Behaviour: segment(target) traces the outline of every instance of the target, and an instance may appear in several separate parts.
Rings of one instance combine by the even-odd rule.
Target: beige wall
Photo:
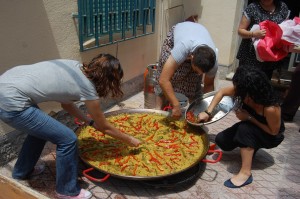
[[[219,64],[225,66],[230,66],[234,63],[240,37],[239,39],[237,32],[237,28],[241,15],[242,8],[244,4],[244,0],[162,0],[162,5],[161,34],[159,42],[160,46],[167,32],[171,26],[177,23],[182,21],[192,15],[198,14],[199,17],[198,22],[202,24],[209,30],[216,45],[219,50]]]
[[[79,52],[79,43],[77,34],[76,21],[71,15],[77,12],[77,0],[65,1],[67,0],[57,0],[53,1],[49,0],[28,0],[24,1],[8,0],[1,1],[0,12],[0,40],[1,46],[0,61],[0,75],[8,69],[14,66],[24,64],[30,64],[45,60],[62,58],[67,59],[72,59],[84,62],[87,62],[96,55],[100,53],[109,53],[119,58],[124,70],[124,82],[134,78],[144,73],[146,66],[157,61],[157,41],[159,34],[153,34],[107,46],[83,52]],[[41,103],[41,107],[48,112],[60,110],[58,103]],[[157,8],[159,11],[160,5],[158,0]],[[160,13],[157,11],[157,18],[159,18]],[[157,24],[156,30],[159,29]]]
[[[77,12],[77,0],[65,1],[67,0],[28,0],[24,1],[8,0],[1,1],[0,12],[0,37],[1,49],[0,58],[1,62],[0,69],[0,75],[8,69],[14,66],[22,64],[29,64],[44,60],[62,58],[78,60],[84,62],[88,61],[97,54],[105,52],[117,56],[120,60],[125,72],[125,82],[143,74],[147,65],[157,62],[159,55],[162,42],[171,26],[194,14],[199,14],[199,22],[206,26],[210,32],[219,50],[219,64],[228,66],[233,63],[237,48],[238,38],[236,32],[236,27],[239,20],[244,0],[156,0],[156,27],[155,34],[153,34],[84,52],[79,52],[79,48],[76,24],[76,20],[73,19],[72,14]]]
[[[16,1],[5,0],[0,7],[0,39],[2,47],[0,57],[1,63],[0,70],[0,74],[11,67],[17,65],[34,63],[43,60],[62,58],[73,59],[86,62],[99,53],[110,53],[119,58],[124,69],[125,76],[124,79],[126,81],[133,78],[138,75],[142,74],[148,64],[156,62],[157,52],[156,42],[158,34],[152,34],[136,39],[130,40],[84,52],[79,52],[79,46],[76,26],[76,22],[71,15],[77,12],[77,0],[66,1],[64,0],[57,0],[53,1],[47,0],[40,1],[36,0]]]
[[[187,0],[189,1],[184,1],[185,15],[188,16],[192,13],[198,14],[199,18],[198,22],[202,24],[209,30],[216,45],[219,50],[219,65],[229,66],[233,63],[235,58],[238,41],[237,31],[237,27],[239,20],[241,16],[240,8],[243,3],[243,0]]]

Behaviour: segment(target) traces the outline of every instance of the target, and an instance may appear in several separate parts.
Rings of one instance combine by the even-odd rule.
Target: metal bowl
[[[202,123],[194,123],[188,120],[187,119],[187,112],[192,112],[197,117],[200,112],[204,112],[207,109],[216,93],[216,90],[212,92],[208,93],[197,99],[189,105],[185,112],[185,118],[189,124],[193,125],[194,126],[200,126],[218,121],[219,120],[226,116],[231,110],[234,106],[234,102],[232,98],[228,96],[224,96],[212,113],[213,117],[208,122]]]

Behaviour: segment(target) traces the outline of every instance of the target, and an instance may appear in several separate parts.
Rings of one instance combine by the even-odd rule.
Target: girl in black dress
[[[246,65],[238,68],[233,78],[233,85],[219,90],[205,112],[200,113],[198,116],[199,121],[208,121],[214,109],[224,96],[233,96],[233,97],[239,105],[236,111],[236,116],[241,121],[235,124],[231,127],[221,132],[216,136],[215,141],[220,148],[225,151],[230,151],[238,147],[240,148],[242,163],[239,173],[224,183],[225,186],[231,188],[238,188],[250,184],[253,180],[251,172],[252,159],[255,152],[260,148],[272,148],[278,146],[283,141],[284,137],[283,133],[285,129],[284,124],[281,118],[280,98],[275,92],[266,75],[259,69]]]

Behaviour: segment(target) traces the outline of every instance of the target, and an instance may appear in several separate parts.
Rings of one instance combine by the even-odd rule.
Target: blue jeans
[[[28,134],[24,142],[13,170],[12,177],[18,179],[26,179],[33,170],[41,154],[46,142],[49,141],[57,145],[56,152],[56,192],[65,195],[75,196],[79,194],[80,190],[77,178],[78,176],[78,157],[77,138],[75,134],[72,130],[48,115],[35,106],[33,106],[21,111],[14,111],[10,112],[0,109],[0,119],[12,127],[20,131]]]

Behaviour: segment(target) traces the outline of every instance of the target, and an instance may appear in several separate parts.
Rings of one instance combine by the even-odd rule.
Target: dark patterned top
[[[290,12],[286,4],[282,2],[279,2],[279,4],[276,8],[274,12],[270,13],[269,11],[264,10],[258,2],[255,2],[248,5],[243,14],[249,21],[250,19],[250,24],[248,28],[248,30],[250,30],[254,24],[258,24],[263,21],[268,20],[272,21],[278,24],[282,22],[287,19],[288,19]],[[256,56],[254,47],[252,43],[252,40],[247,38],[248,39],[242,39],[237,55],[237,59],[239,59],[239,65],[246,65],[244,64],[255,66],[265,70],[271,70],[276,68],[281,65],[280,64],[280,60],[279,62],[261,62],[256,59]]]

